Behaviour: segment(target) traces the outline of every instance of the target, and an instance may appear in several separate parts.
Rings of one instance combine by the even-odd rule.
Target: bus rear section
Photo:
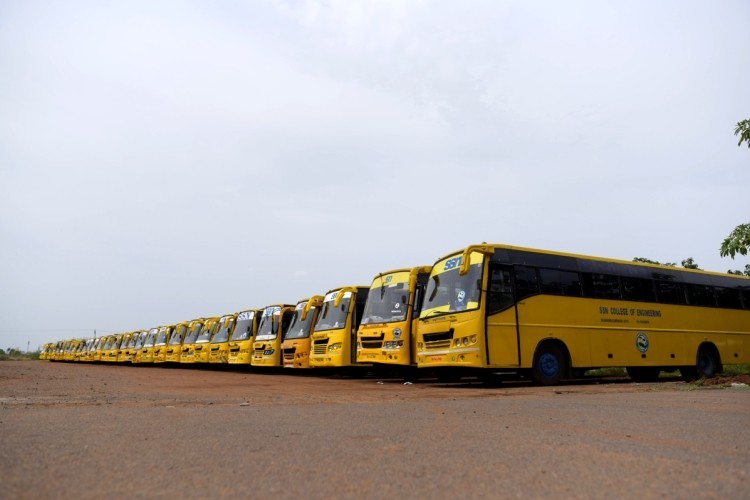
[[[515,372],[542,384],[556,384],[565,378],[581,375],[590,369],[602,367],[624,367],[634,380],[656,380],[660,372],[679,370],[687,377],[711,376],[721,371],[722,364],[750,363],[750,279],[744,277],[502,245],[476,245],[439,260],[433,268],[420,318],[418,362],[422,367],[476,368],[491,372]],[[459,305],[453,303],[458,296],[475,297]]]
[[[309,358],[311,347],[311,340],[310,336],[320,310],[324,296],[317,295],[300,301],[296,304],[289,328],[288,328],[281,347],[282,351],[284,368],[310,368]]]
[[[362,319],[357,335],[358,344],[357,355],[357,362],[393,367],[402,371],[403,376],[417,367],[415,337],[418,326],[418,320],[423,295],[431,269],[428,265],[407,269],[400,269],[379,274],[373,280],[364,310]]]
[[[311,336],[312,346],[310,357],[310,367],[331,367],[338,368],[356,366],[364,366],[357,363],[356,348],[356,336],[369,290],[368,286],[349,286],[330,290],[325,294],[321,308]]]
[[[253,352],[251,362],[252,366],[275,367],[282,367],[281,343],[284,335],[290,323],[294,310],[294,306],[289,304],[278,304],[265,307],[262,312],[257,334],[253,343]]]
[[[229,349],[228,342],[235,328],[237,315],[236,313],[231,313],[223,316],[219,319],[217,331],[211,341],[210,346],[209,363],[218,364],[224,364],[228,363],[228,355]]]
[[[250,365],[252,357],[252,346],[257,332],[262,310],[251,309],[239,312],[237,316],[237,323],[232,333],[229,338],[228,347],[228,364],[241,364]]]

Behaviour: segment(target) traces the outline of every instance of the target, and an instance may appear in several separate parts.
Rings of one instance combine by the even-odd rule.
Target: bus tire
[[[559,347],[551,343],[546,343],[537,347],[532,368],[532,377],[535,382],[544,385],[558,385],[563,378],[567,370],[567,359]]]
[[[696,361],[696,367],[698,378],[711,378],[717,375],[721,370],[721,364],[719,354],[714,345],[712,344],[702,344],[698,350]]]
[[[658,367],[639,366],[641,367],[626,367],[627,375],[633,380],[637,382],[654,382],[658,380],[661,369]]]

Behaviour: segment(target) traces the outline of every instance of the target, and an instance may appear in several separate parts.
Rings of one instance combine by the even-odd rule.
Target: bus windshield
[[[159,332],[156,340],[155,345],[166,345],[167,342],[168,328],[161,328]]]
[[[144,342],[143,347],[153,347],[156,337],[158,330],[159,329],[151,329],[148,333]]]
[[[276,306],[264,309],[260,322],[256,339],[262,339],[264,340],[276,338],[278,333],[281,308],[282,307]]]
[[[338,307],[334,307],[337,292],[333,292],[325,296],[322,308],[313,331],[317,332],[334,329],[339,329],[345,327],[352,295],[351,292],[345,292],[343,299],[339,303]]]
[[[135,348],[139,349],[143,347],[146,337],[149,333],[145,331],[143,331],[137,334],[137,340],[134,346]]]
[[[287,339],[300,339],[309,337],[311,328],[310,327],[315,314],[315,307],[311,307],[307,314],[306,318],[303,320],[301,319],[302,313],[307,303],[308,302],[303,302],[297,305],[293,314],[290,325],[284,338]]]
[[[232,327],[234,326],[234,317],[228,316],[221,319],[219,325],[219,329],[212,339],[212,343],[218,343],[227,342],[232,331]]]
[[[463,277],[459,273],[461,256],[446,259],[437,263],[434,267],[427,285],[423,306],[420,316],[423,319],[434,315],[460,312],[478,309],[481,289],[483,262],[483,256],[478,253],[472,253],[469,271]]]
[[[194,344],[198,336],[201,332],[203,327],[203,323],[198,322],[192,324],[190,328],[191,328],[189,332],[185,338],[184,344]]]
[[[179,345],[182,343],[182,339],[186,330],[187,330],[187,325],[181,325],[176,327],[169,342],[169,345]]]
[[[408,273],[404,273],[406,281],[394,283],[392,278],[390,283],[384,284],[392,275],[383,277],[384,283],[378,286],[375,282],[368,296],[361,324],[385,323],[405,320],[407,312],[409,300]]]
[[[248,340],[252,335],[252,330],[255,313],[254,311],[247,311],[239,313],[235,328],[229,340],[236,341]]]
[[[219,323],[215,320],[213,323],[209,323],[205,324],[197,338],[195,343],[205,343],[210,342],[212,338],[218,327]]]

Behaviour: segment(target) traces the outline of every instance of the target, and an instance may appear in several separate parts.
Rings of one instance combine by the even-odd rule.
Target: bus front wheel
[[[567,361],[563,353],[560,348],[553,344],[548,343],[538,347],[535,354],[532,372],[532,377],[535,382],[544,385],[554,385],[559,384],[567,370]]]

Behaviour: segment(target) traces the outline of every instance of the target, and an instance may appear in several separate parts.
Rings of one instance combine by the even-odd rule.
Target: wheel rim
[[[546,377],[552,377],[556,376],[559,370],[559,362],[558,358],[553,354],[549,353],[545,353],[540,356],[539,361],[539,368],[541,373]]]

